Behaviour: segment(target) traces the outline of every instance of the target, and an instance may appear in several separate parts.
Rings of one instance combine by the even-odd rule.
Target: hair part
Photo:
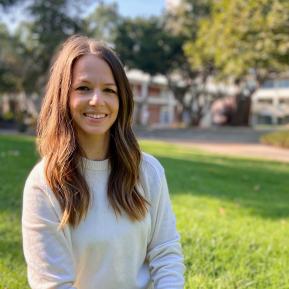
[[[110,130],[110,142],[109,149],[111,170],[108,182],[108,200],[116,215],[126,213],[133,221],[142,220],[147,212],[149,203],[138,189],[141,154],[139,146],[132,129],[133,95],[122,64],[114,52],[103,43],[84,36],[74,35],[66,40],[61,46],[58,52],[54,57],[37,125],[37,147],[40,154],[45,159],[45,175],[47,182],[60,204],[63,214],[60,225],[62,227],[67,224],[76,227],[87,214],[91,201],[91,196],[80,166],[82,162],[83,151],[78,142],[69,108],[69,95],[71,86],[73,65],[82,55],[93,54],[102,59],[110,66],[118,89],[119,105],[119,110],[117,118]]]

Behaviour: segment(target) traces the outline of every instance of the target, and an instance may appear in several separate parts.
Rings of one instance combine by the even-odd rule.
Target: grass
[[[261,141],[262,143],[271,145],[284,148],[289,148],[289,130],[280,130],[275,132],[267,134],[261,137]]]
[[[20,223],[21,217],[21,211],[22,191],[26,177],[37,157],[33,148],[33,138],[29,137],[0,136],[0,218],[0,289],[20,289],[28,288],[26,281],[26,267],[23,260]]]
[[[224,157],[165,143],[150,141],[142,141],[141,145],[144,151],[151,153],[157,157],[165,167],[178,227],[181,236],[187,270],[186,275],[186,289],[284,289],[289,288],[289,177],[289,165],[283,163]],[[0,157],[1,161],[0,174],[0,288],[13,289],[28,288],[26,281],[26,271],[21,248],[20,221],[22,188],[28,172],[37,158],[34,152],[33,138],[26,137],[0,136]]]

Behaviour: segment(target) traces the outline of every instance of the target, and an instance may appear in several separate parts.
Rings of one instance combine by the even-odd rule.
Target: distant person
[[[22,225],[24,254],[27,263],[29,283],[32,289],[135,289],[140,288],[175,289],[184,288],[184,268],[179,236],[176,230],[175,218],[171,207],[164,170],[155,158],[141,151],[132,130],[133,97],[130,86],[122,65],[115,53],[104,44],[82,36],[72,36],[63,44],[52,65],[49,79],[38,122],[38,131],[37,144],[42,160],[32,169],[24,187]]]

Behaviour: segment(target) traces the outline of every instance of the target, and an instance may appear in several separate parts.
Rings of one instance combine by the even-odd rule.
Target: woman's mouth
[[[108,114],[101,113],[97,114],[93,113],[84,113],[84,116],[89,118],[96,119],[102,119],[108,116]]]

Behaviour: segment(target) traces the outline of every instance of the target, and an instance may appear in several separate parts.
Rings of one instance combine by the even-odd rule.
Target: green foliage
[[[119,15],[118,6],[116,3],[108,3],[100,2],[92,13],[86,17],[83,24],[85,33],[89,36],[94,38],[106,41],[110,43],[113,43],[116,36],[116,31],[119,24],[121,20],[121,16]]]
[[[181,35],[187,39],[185,40],[192,40],[196,39],[200,20],[208,16],[211,10],[213,0],[182,0],[172,9],[168,11],[166,16],[167,20],[167,27],[173,34],[177,35]]]
[[[28,37],[25,42],[28,44],[26,51],[26,56],[30,59],[29,68],[25,76],[25,86],[29,91],[37,89],[38,91],[42,90],[46,81],[46,74],[49,69],[51,58],[59,44],[69,36],[75,33],[81,32],[81,21],[77,16],[73,17],[69,15],[69,5],[73,3],[73,0],[50,1],[34,0],[28,8],[28,10],[34,19],[31,25],[27,26]]]
[[[159,73],[166,74],[167,70],[167,65],[168,55],[170,48],[168,44],[168,35],[163,30],[160,22],[158,18],[152,17],[150,18],[141,18],[131,19],[129,18],[123,19],[118,27],[115,42],[115,48],[126,66],[130,68],[137,68],[152,75]]]
[[[209,17],[205,18],[200,21],[200,27],[198,31],[196,41],[189,41],[186,46],[186,52],[193,66],[198,67],[203,66],[205,62],[212,61],[224,77],[233,76],[240,78],[248,75],[250,69],[253,69],[259,79],[264,79],[271,71],[280,71],[288,69],[289,47],[288,25],[289,17],[289,2],[282,0],[238,0],[236,1],[224,0],[213,2],[212,11]]]
[[[265,80],[272,72],[280,72],[288,70],[289,48],[288,21],[289,23],[289,2],[282,0],[238,0],[234,1],[228,0],[212,1],[210,12],[207,16],[199,19],[199,25],[197,30],[196,37],[190,40],[185,44],[184,48],[193,69],[204,71],[208,68],[209,73],[213,73],[216,79],[234,80],[239,87],[239,92],[236,96],[237,108],[232,121],[233,125],[248,125],[249,121],[250,103],[250,97],[259,84]]]
[[[36,0],[28,2],[24,1],[27,5],[26,11],[32,20],[31,22],[22,22],[13,35],[6,30],[0,27],[1,44],[0,53],[2,49],[0,61],[4,64],[1,66],[0,87],[0,91],[9,92],[13,92],[23,90],[28,93],[37,92],[42,92],[46,81],[46,75],[49,69],[51,58],[57,47],[62,41],[72,34],[77,33],[82,31],[82,21],[79,16],[71,16],[71,5],[75,1],[73,0],[49,1]],[[79,9],[87,3],[78,4]],[[2,46],[2,38],[4,43]]]
[[[166,15],[166,25],[169,31],[170,31],[175,35],[182,35],[183,39],[183,43],[182,45],[185,53],[191,63],[197,53],[193,48],[192,50],[192,44],[194,44],[199,36],[200,25],[204,20],[208,18],[211,12],[213,5],[213,0],[182,0],[175,8]],[[207,70],[211,69],[211,65],[207,62],[203,62],[201,66],[191,65],[191,70],[198,72],[198,74]],[[203,52],[199,52],[200,54]]]
[[[16,38],[10,35],[4,23],[0,23],[0,37],[1,41],[0,50],[0,92],[13,92],[21,90],[22,86],[22,80],[21,82],[19,63],[22,63],[17,49],[19,44]]]
[[[3,120],[7,121],[11,121],[14,120],[14,116],[15,117],[13,112],[9,111],[7,112],[5,112],[2,116]]]
[[[208,17],[211,10],[212,2],[211,0],[183,0],[172,9],[169,10],[165,16],[165,27],[168,32],[179,39],[181,50],[174,59],[175,59],[175,63],[173,66],[173,73],[177,73],[180,77],[182,84],[179,85],[180,81],[173,81],[173,77],[168,77],[170,89],[174,92],[174,95],[181,105],[182,109],[182,114],[187,113],[186,116],[190,117],[189,125],[198,125],[213,99],[217,97],[216,95],[210,95],[204,90],[207,78],[212,73],[213,69],[212,62],[203,62],[201,66],[194,66],[190,64],[191,59],[185,53],[187,43],[194,43],[196,39],[200,23],[204,18]],[[186,94],[188,91],[190,95],[190,99],[186,98]]]
[[[18,0],[0,0],[0,7],[6,8],[5,9],[10,7],[14,5],[18,2],[20,1]]]
[[[151,75],[162,74],[167,78],[169,87],[183,108],[191,109],[193,105],[187,105],[185,99],[185,95],[192,85],[192,79],[196,76],[196,72],[192,71],[183,50],[183,45],[186,38],[185,34],[179,34],[171,27],[175,19],[173,15],[168,14],[161,18],[152,17],[150,18],[135,18],[137,19],[124,18],[120,23],[117,30],[115,41],[115,47],[117,51],[124,63],[129,68],[137,68]],[[139,109],[141,112],[141,103],[139,103]],[[177,73],[178,77],[174,77]]]
[[[261,143],[285,148],[289,148],[289,131],[287,130],[283,131],[279,131],[267,134],[261,137]]]
[[[142,141],[141,145],[144,151],[154,154],[161,162],[166,170],[173,206],[177,219],[177,224],[181,237],[186,266],[186,289],[193,289],[260,289],[288,288],[289,280],[288,275],[289,257],[289,230],[288,213],[289,209],[288,178],[289,169],[287,164],[246,159],[223,157],[205,153],[181,146],[152,141]],[[1,161],[0,176],[0,288],[23,289],[28,288],[24,259],[22,252],[20,223],[21,219],[21,213],[22,191],[25,179],[37,158],[33,145],[34,139],[30,137],[0,136],[0,157]]]

